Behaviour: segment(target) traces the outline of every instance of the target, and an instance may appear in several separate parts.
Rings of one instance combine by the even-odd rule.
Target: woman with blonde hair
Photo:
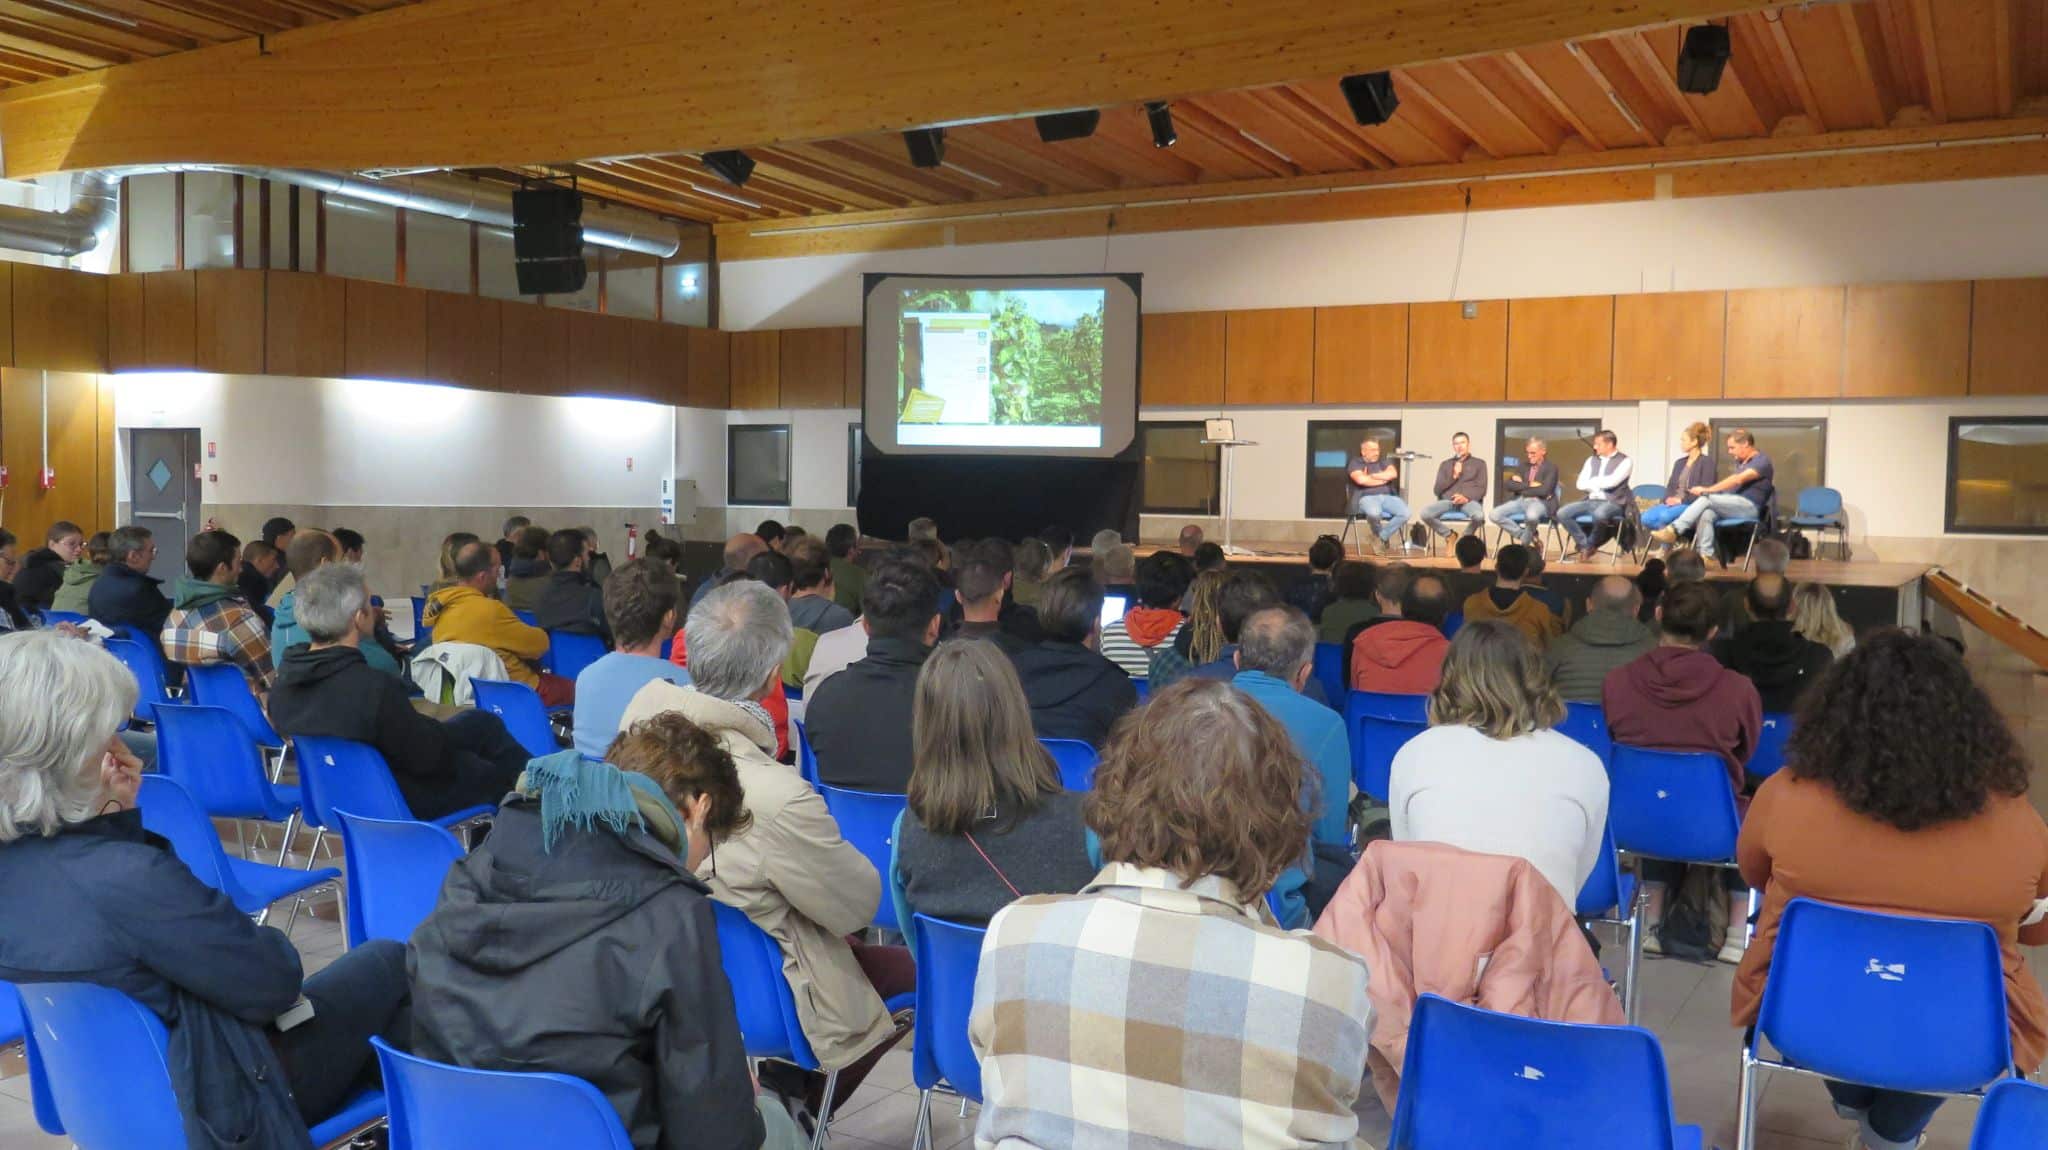
[[[958,638],[941,644],[926,661],[917,678],[913,715],[915,763],[907,788],[908,809],[897,834],[891,889],[902,897],[898,920],[908,923],[911,912],[980,925],[1016,898],[1031,894],[1076,892],[1093,877],[1082,819],[1082,794],[1065,791],[1053,759],[1035,736],[1025,692],[1008,656],[991,641]]]
[[[1597,861],[1607,817],[1608,778],[1598,755],[1553,729],[1564,717],[1565,707],[1551,683],[1540,654],[1516,628],[1496,620],[1467,623],[1453,640],[1428,707],[1431,729],[1409,740],[1392,763],[1389,805],[1394,839],[1442,842],[1468,850],[1522,857],[1543,874],[1570,907]]]
[[[1828,587],[1818,583],[1802,583],[1794,587],[1792,605],[1792,619],[1796,634],[1829,648],[1837,660],[1844,658],[1856,648],[1856,639],[1853,630],[1840,616]]]
[[[1187,674],[1192,669],[1220,659],[1225,642],[1222,621],[1222,591],[1228,579],[1228,570],[1218,569],[1198,573],[1189,592],[1192,607],[1174,649],[1186,658],[1186,667],[1166,668],[1155,661],[1154,674],[1148,688],[1155,694]]]
[[[1695,497],[1690,492],[1695,487],[1708,486],[1716,482],[1716,465],[1714,455],[1708,448],[1712,432],[1705,422],[1694,421],[1681,432],[1681,456],[1674,464],[1666,486],[1665,499],[1641,513],[1641,523],[1645,530],[1653,530],[1667,526],[1678,518]]]

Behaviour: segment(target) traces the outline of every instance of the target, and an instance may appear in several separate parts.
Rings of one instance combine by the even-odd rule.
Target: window
[[[1570,503],[1584,497],[1573,485],[1585,461],[1593,455],[1590,440],[1602,425],[1595,419],[1554,418],[1542,420],[1498,420],[1496,426],[1495,454],[1491,462],[1494,468],[1490,508],[1501,498],[1500,476],[1509,471],[1520,473],[1526,462],[1526,444],[1532,438],[1544,440],[1548,449],[1548,461],[1557,467],[1560,503]],[[1635,481],[1655,481],[1632,472]]]
[[[1141,513],[1167,515],[1217,515],[1220,504],[1220,447],[1202,445],[1205,425],[1199,421],[1185,422],[1146,422],[1141,425],[1143,464],[1141,479]]]
[[[788,425],[745,424],[728,427],[728,506],[790,506],[790,430]]]
[[[1774,467],[1774,482],[1778,515],[1789,515],[1801,490],[1825,484],[1825,452],[1828,422],[1824,419],[1753,419],[1726,418],[1713,420],[1711,447],[1717,458],[1716,476],[1725,479],[1734,473],[1734,463],[1725,448],[1727,434],[1738,429],[1747,429],[1752,435],[1759,450],[1770,458]]]
[[[862,458],[862,440],[863,424],[856,422],[848,426],[848,449],[846,479],[846,506],[857,508],[860,490]]]
[[[2048,418],[1981,418],[1951,417],[1949,425],[1947,492],[1945,528],[1948,532],[2048,535]]]
[[[325,273],[331,276],[366,279],[387,283],[396,282],[397,254],[396,210],[388,205],[356,201],[330,195],[324,201],[327,240]]]
[[[1401,425],[1398,420],[1377,421],[1311,421],[1308,425],[1308,452],[1305,518],[1340,519],[1347,515],[1347,472],[1350,459],[1358,453],[1360,445],[1368,437],[1380,443],[1383,460],[1400,446]],[[1410,490],[1411,477],[1404,466],[1401,489],[1404,494]]]

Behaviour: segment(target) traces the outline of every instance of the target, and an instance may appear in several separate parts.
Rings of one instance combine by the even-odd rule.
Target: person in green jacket
[[[52,598],[51,610],[84,615],[89,613],[89,594],[93,583],[98,577],[110,557],[108,532],[101,531],[90,537],[80,558],[65,567],[60,586]]]

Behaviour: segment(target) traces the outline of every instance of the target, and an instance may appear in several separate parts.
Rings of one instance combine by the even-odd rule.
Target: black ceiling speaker
[[[1725,66],[1731,55],[1730,33],[1725,26],[1703,25],[1686,29],[1677,61],[1676,77],[1677,85],[1682,92],[1702,95],[1714,92],[1719,85]]]
[[[1053,143],[1090,137],[1096,130],[1101,116],[1099,108],[1086,110],[1038,115],[1035,119],[1037,130],[1042,142]]]
[[[1177,141],[1177,134],[1169,105],[1164,102],[1152,102],[1145,105],[1146,113],[1155,147],[1160,148],[1171,148]]]
[[[1394,115],[1399,103],[1389,72],[1380,72],[1349,75],[1340,79],[1340,89],[1356,121],[1362,125],[1377,125],[1386,123]]]
[[[580,224],[582,197],[573,187],[543,186],[517,189],[512,194],[514,258],[518,291],[522,294],[569,294],[580,290],[586,282],[587,268],[583,255],[583,231]]]
[[[755,161],[743,151],[735,149],[702,153],[700,160],[704,167],[719,178],[735,186],[743,186],[751,176],[756,166]]]
[[[914,166],[921,168],[934,168],[943,164],[945,152],[945,129],[941,127],[909,129],[903,133],[910,159]]]

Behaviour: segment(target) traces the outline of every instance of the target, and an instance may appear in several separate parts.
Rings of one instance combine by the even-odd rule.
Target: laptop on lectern
[[[1234,431],[1234,418],[1218,418],[1205,420],[1205,441],[1210,442],[1232,441],[1236,438]]]

